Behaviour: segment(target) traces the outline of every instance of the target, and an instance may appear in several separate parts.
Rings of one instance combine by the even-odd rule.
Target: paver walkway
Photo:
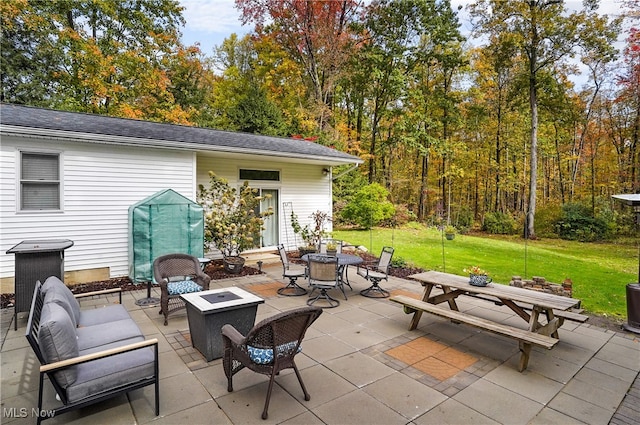
[[[517,373],[518,349],[512,340],[427,315],[423,317],[417,330],[408,332],[410,317],[401,308],[385,299],[371,299],[360,296],[358,292],[367,284],[353,273],[350,277],[354,289],[337,309],[327,309],[308,332],[297,361],[312,400],[306,402],[292,372],[284,372],[276,379],[267,422],[260,419],[268,378],[248,371],[240,372],[234,379],[234,392],[228,393],[220,358],[209,363],[191,346],[186,315],[172,316],[164,327],[157,307],[138,307],[134,300],[146,297],[146,290],[125,292],[124,303],[146,336],[159,339],[161,347],[161,418],[154,417],[152,388],[141,389],[110,401],[48,420],[44,424],[111,424],[115,423],[192,424],[300,423],[309,424],[432,424],[436,423],[471,424],[633,424],[640,423],[640,342],[634,334],[607,330],[590,325],[568,322],[560,329],[561,341],[553,350],[534,349],[527,371]],[[36,404],[39,366],[24,337],[26,317],[20,316],[18,332],[13,331],[11,309],[2,310],[2,380],[1,385],[2,423],[36,423],[30,412]],[[265,298],[266,302],[258,307],[258,320],[305,303],[306,297],[281,297],[275,291],[282,285],[280,264],[264,264],[264,275],[211,282],[213,287],[239,286]],[[460,305],[461,309],[483,309],[482,314],[515,326],[524,322],[506,309],[481,300],[470,299]],[[397,293],[420,294],[420,284],[392,278],[385,288]],[[56,403],[49,385],[44,394],[50,406]]]

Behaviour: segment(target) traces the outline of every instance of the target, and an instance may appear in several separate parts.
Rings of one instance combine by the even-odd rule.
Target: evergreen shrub
[[[582,204],[576,203],[567,203],[562,208],[562,213],[560,218],[556,223],[556,231],[559,237],[563,239],[581,241],[585,242],[592,241],[597,241],[606,239],[609,233],[609,228],[606,221],[601,218],[593,216],[590,208]]]
[[[517,233],[518,227],[516,221],[511,215],[500,212],[489,212],[484,216],[483,230],[488,233],[495,234],[502,234],[509,235]]]

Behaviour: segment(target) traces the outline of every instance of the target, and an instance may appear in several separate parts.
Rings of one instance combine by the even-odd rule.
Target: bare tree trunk
[[[418,217],[421,221],[425,219],[427,211],[427,200],[426,198],[428,186],[427,184],[428,168],[428,156],[424,155],[422,158],[421,171],[421,181],[419,198]]]
[[[536,79],[534,69],[531,69],[532,74],[530,77],[530,98],[531,120],[531,131],[530,138],[531,142],[530,151],[530,171],[529,194],[529,201],[527,213],[526,228],[525,238],[535,239],[535,225],[534,220],[536,208],[537,176],[537,138],[538,120],[537,97]],[[531,59],[532,67],[535,61]]]
[[[555,135],[555,142],[556,154],[558,170],[559,186],[562,204],[566,203],[565,202],[565,192],[561,161],[561,156],[559,144],[558,128],[557,123],[554,123]]]

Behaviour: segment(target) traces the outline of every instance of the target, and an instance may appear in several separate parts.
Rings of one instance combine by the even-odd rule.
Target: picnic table
[[[518,340],[521,353],[519,371],[526,369],[532,344],[549,349],[553,348],[559,339],[558,329],[564,322],[564,317],[556,317],[555,311],[561,312],[568,311],[580,304],[580,300],[561,296],[493,283],[486,286],[474,286],[469,283],[470,278],[436,271],[423,272],[408,277],[419,281],[424,288],[422,300],[399,295],[389,299],[403,305],[406,313],[414,313],[408,330],[416,329],[423,312],[426,312],[448,318],[457,323],[461,322]],[[528,323],[527,329],[521,329],[464,312],[460,312],[456,300],[460,295],[471,296],[481,296],[486,299],[492,299],[507,306],[520,317]],[[441,287],[442,293],[432,294],[434,287]],[[540,322],[541,316],[546,318],[545,325]],[[437,305],[447,303],[448,309]]]

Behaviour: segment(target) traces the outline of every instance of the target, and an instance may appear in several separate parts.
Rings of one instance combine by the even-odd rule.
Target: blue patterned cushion
[[[203,288],[195,282],[190,280],[186,280],[182,281],[168,282],[168,291],[169,295],[176,295],[189,293],[202,291]]]
[[[249,356],[252,361],[257,364],[271,364],[273,361],[273,349],[263,349],[250,346],[247,346]],[[278,346],[276,349],[280,356],[290,353],[295,347],[298,341],[295,341]],[[299,346],[297,351],[298,353],[302,351],[301,345]]]

